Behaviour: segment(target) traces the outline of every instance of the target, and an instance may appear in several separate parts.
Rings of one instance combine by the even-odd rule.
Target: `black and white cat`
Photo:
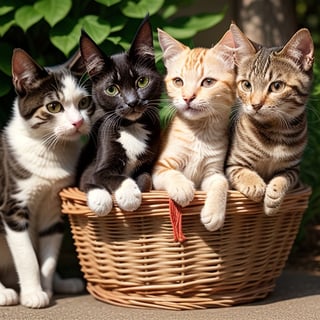
[[[86,65],[89,76],[92,81],[92,97],[100,117],[94,125],[90,140],[80,157],[79,170],[80,189],[86,192],[88,207],[98,215],[105,215],[111,211],[113,204],[111,195],[114,193],[116,201],[120,208],[127,211],[134,211],[141,205],[141,191],[149,191],[152,183],[150,173],[159,149],[160,125],[158,107],[163,86],[163,80],[156,68],[154,55],[152,30],[147,16],[140,26],[128,52],[121,53],[110,56],[105,55],[87,34],[83,32],[80,41],[81,53]]]
[[[53,285],[53,278],[63,233],[63,221],[61,217],[59,193],[61,189],[74,183],[75,168],[81,148],[80,136],[89,134],[91,126],[90,117],[94,110],[89,93],[73,74],[85,71],[80,52],[63,65],[50,68],[41,67],[23,49],[15,49],[12,58],[12,69],[13,83],[17,94],[11,119],[3,131],[0,138],[0,275],[0,305],[11,305],[19,303],[30,308],[40,308],[49,305],[53,287],[61,292],[75,292],[83,290],[83,285],[80,279],[61,279]],[[20,285],[20,300],[17,290]]]

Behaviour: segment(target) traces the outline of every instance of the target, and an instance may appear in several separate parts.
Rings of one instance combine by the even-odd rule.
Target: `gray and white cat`
[[[78,279],[60,279],[53,285],[53,279],[63,234],[63,222],[61,218],[59,192],[63,188],[72,184],[76,164],[81,148],[81,136],[89,133],[91,127],[90,116],[94,110],[88,91],[79,82],[75,75],[84,71],[80,54],[78,53],[63,65],[51,68],[40,67],[23,49],[15,49],[12,58],[12,70],[13,82],[17,95],[14,105],[12,117],[0,136],[0,215],[0,305],[11,305],[19,303],[29,308],[40,308],[49,305],[53,287],[60,292],[75,292],[83,290],[83,283]],[[18,282],[20,287],[20,300],[16,290]]]

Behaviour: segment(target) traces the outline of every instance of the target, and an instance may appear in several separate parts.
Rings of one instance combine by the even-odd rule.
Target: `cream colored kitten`
[[[207,198],[201,213],[201,221],[209,231],[218,230],[224,222],[228,185],[227,179],[224,174],[224,162],[228,145],[228,124],[231,108],[235,100],[235,76],[233,58],[234,41],[231,34],[228,30],[216,46],[210,49],[200,48],[191,49],[176,40],[162,30],[158,30],[159,41],[163,54],[163,60],[167,70],[167,74],[165,79],[167,91],[176,113],[162,140],[162,150],[154,169],[152,178],[155,189],[166,190],[170,198],[183,207],[187,206],[194,197],[195,190],[203,190],[207,192]]]

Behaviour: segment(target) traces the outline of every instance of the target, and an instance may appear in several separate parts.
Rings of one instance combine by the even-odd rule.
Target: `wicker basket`
[[[163,308],[176,310],[226,306],[250,302],[263,298],[274,289],[276,279],[283,269],[299,227],[303,213],[307,206],[311,188],[301,187],[287,195],[279,213],[273,216],[263,215],[261,204],[256,204],[235,191],[229,191],[226,220],[223,229],[210,233],[202,226],[199,216],[205,197],[204,192],[196,192],[195,198],[189,206],[183,209],[183,230],[187,239],[184,243],[174,242],[168,207],[168,199],[165,192],[152,191],[143,195],[143,203],[136,212],[123,212],[117,207],[106,217],[97,217],[87,208],[85,194],[74,188],[64,189],[61,193],[63,212],[69,215],[71,228],[82,270],[87,283],[87,289],[96,298],[105,302],[123,306]]]

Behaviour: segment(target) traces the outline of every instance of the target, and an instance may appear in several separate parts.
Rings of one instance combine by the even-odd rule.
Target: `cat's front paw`
[[[223,226],[225,218],[225,211],[218,212],[214,212],[210,210],[208,210],[205,206],[201,211],[201,221],[207,230],[211,232],[219,229]]]
[[[265,194],[266,186],[265,182],[259,177],[256,177],[253,182],[247,183],[239,183],[237,189],[237,190],[251,200],[257,202],[261,202],[263,199]]]
[[[264,211],[266,215],[271,215],[276,214],[279,210],[287,191],[287,182],[285,178],[281,177],[277,177],[273,179],[272,179],[268,185],[267,186],[264,201]]]
[[[93,212],[99,216],[103,216],[108,214],[112,209],[113,205],[112,197],[110,193],[106,190],[104,189],[96,188],[89,191],[88,190],[87,197],[87,202],[88,206]]]
[[[138,186],[135,181],[129,178],[128,178],[121,183],[120,187],[116,190],[115,194],[115,198],[119,207],[125,211],[134,211],[140,207],[142,199],[141,192]]]
[[[201,221],[208,231],[215,231],[219,229],[223,226],[225,218],[227,198],[227,194],[229,185],[225,177],[217,175],[213,180],[212,178],[212,183],[210,187],[207,192],[207,196],[203,207],[201,211]]]
[[[263,182],[253,185],[242,186],[239,190],[240,192],[246,196],[246,197],[255,202],[261,202],[263,199],[265,192],[265,188],[266,186],[264,182]]]
[[[251,200],[257,202],[262,202],[265,192],[266,188],[266,184],[264,181],[256,172],[246,168],[243,168],[235,174],[232,170],[228,172],[228,178],[230,182],[232,188],[236,189],[238,191]]]
[[[4,306],[15,305],[19,303],[19,298],[17,293],[15,290],[8,288],[2,288],[4,289],[0,289],[0,306]]]
[[[20,300],[21,304],[27,307],[32,308],[42,308],[48,306],[50,302],[51,295],[41,290],[36,290],[38,291],[28,292],[22,292],[20,296]]]
[[[193,182],[183,176],[178,179],[180,180],[172,181],[168,186],[167,190],[169,198],[173,200],[178,204],[183,207],[187,206],[192,200],[193,200],[195,191],[194,184]]]

